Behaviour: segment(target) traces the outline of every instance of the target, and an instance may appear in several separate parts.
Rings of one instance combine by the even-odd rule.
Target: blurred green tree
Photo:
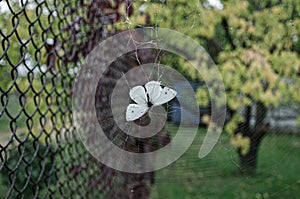
[[[215,6],[204,0],[194,0],[190,1],[178,0],[172,0],[161,4],[143,3],[147,8],[145,12],[151,16],[151,25],[179,31],[197,40],[208,51],[222,75],[226,89],[227,101],[227,106],[231,114],[231,120],[225,125],[225,129],[231,137],[231,144],[236,147],[240,158],[240,168],[243,173],[252,173],[256,170],[258,149],[264,135],[268,130],[268,126],[265,121],[267,107],[293,104],[300,105],[300,61],[299,57],[300,49],[300,4],[293,0],[224,0],[219,6]],[[194,70],[190,68],[188,63],[178,58],[172,60],[171,65],[175,66],[191,79],[196,80],[201,79]],[[207,89],[199,88],[197,92],[200,105],[207,105],[208,101]],[[254,108],[254,125],[250,125],[251,112]],[[135,23],[141,23],[137,19]]]

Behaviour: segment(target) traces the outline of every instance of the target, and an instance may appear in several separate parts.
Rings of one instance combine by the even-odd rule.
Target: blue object
[[[169,117],[171,122],[176,124],[180,124],[181,120],[181,116],[182,114],[184,119],[188,121],[191,121],[191,123],[199,122],[199,125],[204,125],[204,124],[201,119],[202,116],[206,114],[210,114],[211,110],[210,107],[199,107],[200,111],[200,115],[195,115],[192,110],[188,110],[188,106],[189,102],[187,99],[181,99],[185,105],[185,107],[180,107],[179,101],[175,100],[171,101],[171,111]],[[185,82],[174,85],[173,89],[180,93],[182,92],[182,90],[186,89],[187,86],[191,86],[195,92],[198,88],[202,86],[206,86],[204,82],[189,82],[190,85],[186,85],[188,83]]]

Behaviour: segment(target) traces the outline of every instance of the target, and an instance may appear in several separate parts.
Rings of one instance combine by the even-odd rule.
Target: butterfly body
[[[158,106],[168,102],[174,98],[176,96],[177,92],[169,87],[165,87],[161,86],[160,82],[156,81],[151,81],[142,86],[136,86],[131,89],[129,93],[130,97],[135,103],[136,104],[129,104],[126,111],[126,120],[129,121],[133,121],[140,118],[145,114],[147,113],[149,109],[153,106]]]
[[[148,108],[149,108],[153,106],[153,104],[149,101],[147,102]]]

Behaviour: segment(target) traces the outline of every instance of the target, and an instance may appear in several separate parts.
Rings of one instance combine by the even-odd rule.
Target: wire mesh
[[[154,173],[135,174],[120,172],[103,165],[90,155],[83,145],[77,134],[72,116],[72,88],[75,77],[84,59],[97,43],[121,31],[115,26],[116,22],[127,19],[133,12],[133,0],[18,0],[0,0],[0,68],[0,198],[144,198],[148,198],[150,191],[150,184],[154,182]],[[247,48],[248,43],[264,43],[274,36],[274,45],[261,45],[266,51],[270,51],[270,57],[281,51],[287,51],[286,57],[279,54],[280,59],[290,59],[292,54],[299,52],[297,9],[296,4],[278,1],[268,1],[250,5],[258,14],[246,16],[220,15],[204,1],[178,2],[171,2],[166,7],[161,5],[148,6],[154,2],[166,3],[168,1],[135,1],[141,6],[138,11],[144,15],[146,24],[151,25],[150,12],[157,26],[169,23],[165,13],[171,14],[170,26],[189,35],[196,34],[205,44],[213,58],[217,60],[218,54],[243,48],[250,61],[265,60],[261,54]],[[123,134],[113,121],[101,119],[113,114],[109,108],[111,101],[108,97],[121,74],[141,63],[153,63],[154,56],[137,58],[138,51],[118,59],[108,67],[104,77],[99,83],[95,106],[98,111],[98,118],[106,134],[115,144],[126,151],[143,153],[155,150],[171,141],[168,131],[161,131],[153,140],[145,139],[138,139]],[[234,133],[253,137],[251,144],[259,143],[267,131],[291,133],[290,124],[299,114],[299,107],[297,103],[288,105],[282,109],[275,107],[266,107],[260,102],[254,102],[241,113],[247,121],[240,124]],[[213,184],[220,182],[221,171],[216,166],[215,159],[223,163],[227,156],[222,157],[218,154],[201,163],[196,162],[194,156],[189,156],[179,164],[177,173],[176,167],[169,168],[167,178],[162,171],[157,179],[157,188],[161,184],[179,184],[168,189],[176,195],[178,187],[192,190],[191,185],[211,195],[209,188],[214,176],[217,177]],[[292,156],[299,148],[299,142],[290,138],[273,142],[274,138],[267,138],[268,149],[276,149],[274,145],[279,145],[280,150],[289,149],[272,158],[270,150],[263,154],[265,159],[259,163],[273,162],[271,175],[282,179],[282,172],[273,170],[289,156],[292,164],[298,164]],[[267,31],[267,37],[256,38],[248,37],[248,31],[239,35],[240,25],[248,21],[247,27],[252,28],[260,27],[258,18],[264,18],[261,30]],[[288,192],[297,184],[297,175],[286,185],[284,189]],[[291,76],[294,80],[282,79],[288,84],[297,84],[299,73],[294,67],[298,76]],[[236,149],[229,148],[221,140],[220,145],[228,153],[236,153]],[[170,65],[176,65],[179,60],[170,56],[169,60],[164,60]],[[214,23],[218,32],[213,38],[208,38]],[[242,171],[244,165],[239,165],[231,154],[230,161]],[[246,158],[242,161],[255,166],[256,162]],[[231,60],[241,59],[240,54],[232,54]],[[234,110],[229,110],[229,117],[235,117]],[[281,129],[275,125],[280,122],[285,123]],[[244,189],[233,193],[244,195]],[[198,20],[203,12],[206,20]],[[282,39],[287,46],[280,49]],[[259,171],[266,171],[271,169],[265,166]],[[268,177],[267,187],[273,185]],[[292,91],[285,98],[295,96]],[[289,11],[279,9],[281,4]],[[206,28],[203,32],[196,25]],[[286,33],[279,33],[286,26]],[[230,78],[225,78],[229,83],[233,85]],[[292,132],[298,133],[297,125]],[[257,151],[258,146],[249,145]],[[263,83],[262,89],[266,89],[267,84]],[[183,23],[178,19],[184,15]],[[148,56],[151,52],[140,52]],[[281,61],[283,66],[291,64]],[[258,193],[254,197],[265,197]],[[258,130],[258,135],[250,134]],[[291,194],[298,192],[296,187]],[[150,11],[145,11],[147,4]],[[264,120],[270,121],[266,126]],[[246,73],[240,77],[248,77]],[[232,107],[237,104],[233,100]],[[274,186],[278,179],[274,178]]]
[[[0,1],[1,8],[0,21],[0,37],[1,41],[0,56],[1,78],[0,89],[0,129],[1,133],[0,148],[0,198],[141,198],[146,198],[149,194],[149,184],[153,179],[153,173],[139,174],[121,173],[103,165],[93,158],[85,149],[76,133],[72,118],[72,85],[80,65],[85,57],[97,43],[118,32],[113,23],[123,17],[118,11],[119,5],[125,2],[126,14],[130,15],[132,8],[129,1],[112,1],[96,0],[92,1],[54,0],[23,0],[21,1]],[[123,68],[119,68],[115,65],[110,66],[111,70],[125,71],[137,64],[134,60]],[[113,80],[105,86],[108,90],[114,86]],[[140,147],[143,141],[133,140],[132,142]],[[114,79],[113,73],[109,73],[108,78]],[[164,139],[168,139],[167,132]],[[110,128],[106,131],[110,134]]]

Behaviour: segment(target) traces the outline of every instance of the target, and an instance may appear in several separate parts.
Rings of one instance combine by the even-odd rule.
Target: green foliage
[[[61,130],[63,121],[68,126],[69,118],[63,118],[63,112],[66,108],[68,103],[69,97],[65,91],[66,89],[70,89],[72,78],[72,74],[68,73],[69,68],[66,64],[63,68],[60,68],[61,74],[57,74],[54,67],[53,69],[47,68],[46,64],[49,53],[47,50],[47,39],[55,39],[61,30],[58,26],[58,20],[54,18],[54,14],[49,14],[52,9],[58,16],[63,11],[59,8],[55,8],[53,2],[45,7],[37,7],[37,3],[30,0],[26,3],[32,5],[21,11],[20,2],[14,0],[9,2],[14,13],[10,11],[4,11],[0,16],[0,24],[1,30],[0,38],[2,42],[0,49],[0,56],[4,55],[0,61],[0,67],[1,71],[0,76],[0,90],[8,94],[4,95],[1,91],[0,93],[4,99],[0,106],[3,111],[0,117],[0,129],[8,133],[8,131],[20,131],[26,124],[29,129],[27,133],[34,137],[38,137],[42,143],[46,141],[45,132],[49,133],[55,125],[57,130]],[[18,124],[16,128],[12,130],[11,125],[16,126],[12,123]],[[10,115],[17,120],[13,121],[8,117]],[[20,14],[16,15],[17,11]],[[55,112],[55,117],[52,116]]]
[[[231,45],[228,49],[221,51],[218,55],[216,60],[223,77],[224,82],[227,90],[228,107],[233,110],[238,110],[244,106],[248,106],[257,101],[261,102],[266,106],[280,106],[284,104],[294,104],[299,107],[300,103],[299,77],[300,67],[299,51],[296,46],[299,45],[297,39],[300,32],[300,19],[295,13],[300,12],[300,7],[293,1],[286,0],[281,3],[277,1],[269,1],[269,4],[260,3],[256,5],[254,1],[242,1],[242,4],[235,1],[226,1],[225,8],[220,15],[228,24],[228,35],[224,34],[223,38],[230,41]],[[232,135],[241,120],[234,117],[226,126],[226,130]],[[242,147],[242,151],[247,151],[248,145],[244,140],[234,137],[231,143],[238,147]],[[241,114],[237,111],[236,114]]]
[[[177,30],[199,41],[209,53],[217,65],[222,75],[226,89],[227,101],[227,105],[235,114],[225,128],[232,137],[238,123],[244,120],[242,113],[240,109],[246,106],[250,106],[254,103],[261,102],[266,106],[278,106],[286,104],[295,104],[300,108],[300,60],[299,56],[300,52],[300,20],[299,16],[300,10],[300,4],[293,0],[270,0],[266,1],[256,0],[230,0],[222,1],[225,8],[221,10],[205,6],[206,1],[201,0],[184,1],[180,0],[169,1],[165,4],[148,4],[147,12],[151,15],[152,25]],[[201,80],[201,77],[195,77],[196,71],[184,60],[177,59],[177,64],[173,63],[171,64],[194,80]],[[209,95],[205,94],[206,88],[199,88],[197,95],[201,105],[208,103],[208,99]]]

